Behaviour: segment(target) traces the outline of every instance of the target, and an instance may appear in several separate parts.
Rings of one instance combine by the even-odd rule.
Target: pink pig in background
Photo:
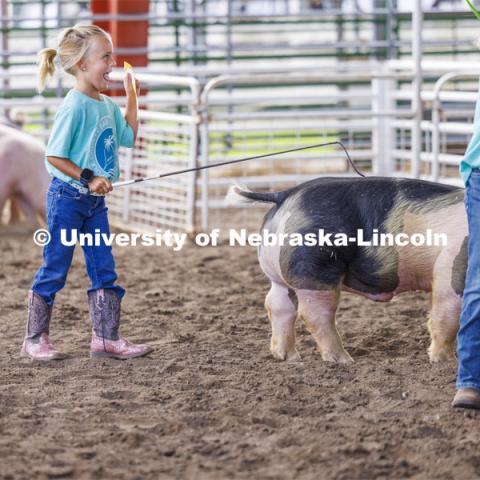
[[[15,128],[0,124],[0,220],[8,199],[11,205],[10,224],[20,218],[20,211],[26,217],[27,221],[33,225],[37,224],[45,219],[45,198],[50,178],[44,165],[45,151],[44,144],[30,135]]]

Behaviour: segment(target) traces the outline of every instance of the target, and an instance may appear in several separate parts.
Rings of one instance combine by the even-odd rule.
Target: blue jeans
[[[48,305],[52,305],[57,292],[64,287],[73,256],[75,245],[64,245],[61,241],[61,230],[65,229],[67,233],[67,240],[71,240],[71,230],[77,230],[78,236],[82,233],[90,233],[94,235],[96,231],[101,233],[110,234],[105,197],[82,193],[70,185],[54,177],[47,193],[47,222],[51,240],[43,249],[43,264],[37,272],[32,285],[32,290],[43,298]],[[99,289],[112,289],[121,299],[126,292],[123,288],[114,284],[117,279],[111,245],[107,246],[102,238],[100,245],[82,246],[87,273],[91,281],[91,287],[88,292]]]
[[[480,389],[480,169],[473,169],[465,191],[465,205],[468,221],[468,265],[466,275],[462,310],[460,320],[460,326],[457,337],[458,372],[457,377],[457,388],[475,388]]]

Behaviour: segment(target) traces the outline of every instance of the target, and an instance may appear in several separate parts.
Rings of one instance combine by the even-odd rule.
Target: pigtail
[[[55,72],[54,58],[57,54],[56,50],[52,48],[45,48],[39,52],[39,62],[39,68],[37,88],[39,93],[40,93],[44,90],[46,82],[48,76],[52,77]]]

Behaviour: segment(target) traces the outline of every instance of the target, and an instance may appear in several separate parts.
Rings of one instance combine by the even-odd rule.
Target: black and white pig
[[[343,246],[292,246],[288,242],[283,246],[262,244],[258,250],[259,264],[272,283],[265,304],[272,326],[271,353],[279,360],[292,360],[300,358],[295,346],[295,322],[297,315],[301,316],[316,342],[324,360],[342,363],[354,361],[344,348],[336,327],[335,317],[341,290],[356,293],[375,301],[388,301],[394,296],[404,291],[421,290],[433,293],[428,324],[431,340],[428,352],[431,363],[446,360],[454,354],[455,339],[459,321],[467,262],[467,222],[464,207],[464,189],[421,180],[383,177],[345,178],[317,178],[288,190],[270,193],[253,192],[238,186],[231,187],[227,199],[242,202],[269,202],[275,205],[266,215],[261,230],[276,234],[317,234],[319,230],[334,233],[344,233],[350,238],[358,238],[357,230],[362,230],[365,241],[371,240],[374,232],[411,235],[419,233],[425,235],[428,230],[447,238],[446,244],[417,246],[413,245],[360,246],[357,242]]]

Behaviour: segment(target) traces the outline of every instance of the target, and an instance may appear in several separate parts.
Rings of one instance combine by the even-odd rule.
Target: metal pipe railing
[[[433,92],[432,121],[433,126],[432,133],[432,178],[434,181],[438,181],[439,175],[440,129],[440,112],[441,106],[440,93],[442,88],[449,82],[455,79],[475,76],[476,77],[480,75],[480,69],[477,73],[469,72],[451,72],[444,75],[439,78],[436,83]]]
[[[421,95],[423,79],[422,62],[423,41],[422,36],[423,15],[422,8],[422,4],[421,0],[415,0],[412,21],[413,26],[412,31],[412,46],[414,70],[412,108],[414,113],[412,133],[412,158],[411,171],[414,178],[418,178],[420,173],[420,153],[422,149],[422,133],[421,129],[422,113],[422,100]]]

